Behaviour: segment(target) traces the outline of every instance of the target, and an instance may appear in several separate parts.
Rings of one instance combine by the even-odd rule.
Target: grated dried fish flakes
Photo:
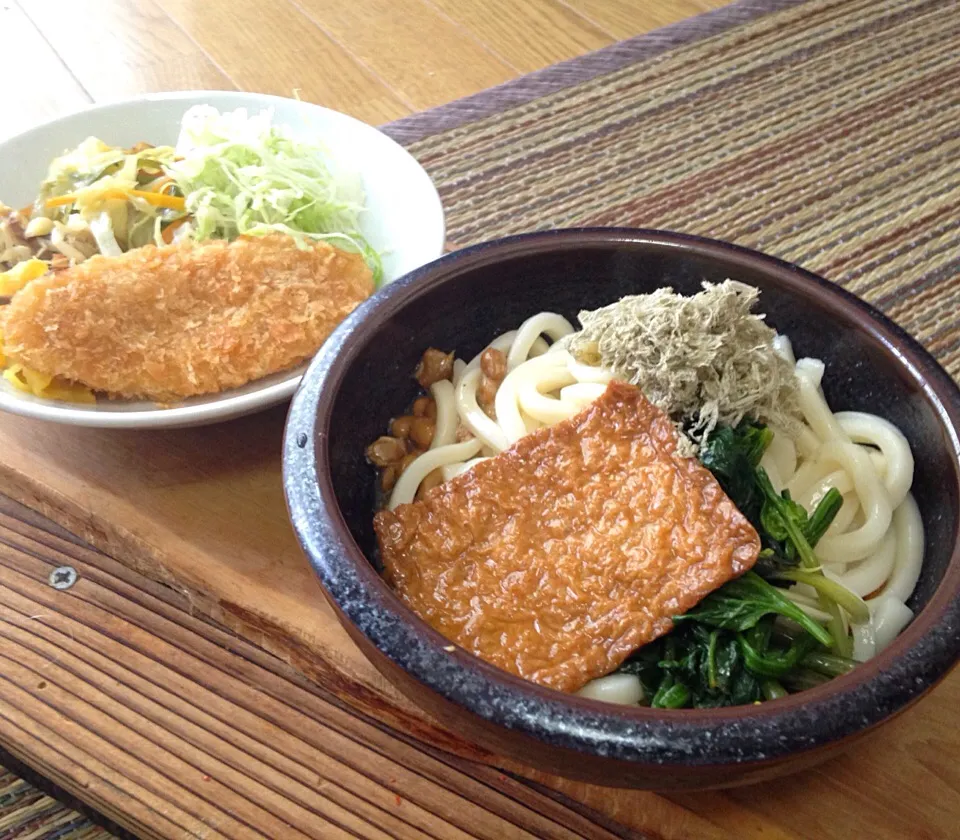
[[[703,291],[688,297],[677,294],[668,286],[650,294],[629,296],[603,308],[578,314],[583,329],[567,339],[567,347],[581,361],[610,368],[617,376],[639,387],[648,399],[676,420],[694,420],[691,437],[702,441],[718,423],[733,425],[748,417],[792,432],[798,428],[800,415],[794,367],[774,350],[775,331],[764,323],[764,316],[751,313],[760,290],[729,279],[717,285],[703,282]]]

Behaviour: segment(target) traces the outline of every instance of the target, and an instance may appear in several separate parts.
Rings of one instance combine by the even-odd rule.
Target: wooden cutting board
[[[279,453],[286,405],[219,426],[175,431],[101,431],[39,423],[8,415],[0,422],[0,492],[26,503],[137,571],[176,590],[195,612],[214,618],[291,664],[352,707],[431,744],[469,758],[497,761],[441,728],[389,686],[345,635],[325,600],[288,524],[282,491]],[[953,723],[953,711],[960,702],[959,673],[904,718],[826,767],[767,785],[727,792],[670,796],[670,801],[641,792],[609,789],[555,778],[517,767],[508,767],[629,827],[669,839],[706,836],[690,830],[700,817],[740,838],[853,837],[857,826],[869,827],[870,838],[902,838],[905,826],[915,826],[916,837],[947,838],[956,819],[960,776],[955,759],[960,749],[960,734]]]
[[[300,669],[325,688],[362,710],[441,745],[453,746],[449,738],[382,678],[342,630],[297,542],[287,517],[281,482],[280,448],[287,405],[228,423],[196,429],[161,431],[100,430],[62,426],[6,415],[0,429],[0,491],[40,511],[75,534],[138,571],[186,594],[197,611],[214,618]],[[460,752],[474,753],[462,744]]]

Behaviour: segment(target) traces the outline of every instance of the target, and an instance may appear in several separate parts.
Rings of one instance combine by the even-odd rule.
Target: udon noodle
[[[777,428],[761,462],[777,491],[785,490],[810,513],[831,487],[843,495],[842,507],[816,548],[823,573],[867,601],[870,620],[852,627],[854,659],[864,661],[889,644],[913,616],[907,604],[919,576],[924,549],[922,524],[917,506],[910,492],[915,464],[906,438],[893,424],[878,416],[860,412],[831,412],[820,387],[825,365],[815,358],[795,360],[789,339],[779,335],[774,343],[777,352],[795,366],[803,424],[794,435]],[[579,362],[566,348],[564,339],[575,332],[573,325],[559,314],[544,312],[527,319],[519,329],[502,334],[488,345],[506,356],[506,373],[495,394],[493,418],[480,406],[481,353],[468,361],[454,360],[452,380],[435,381],[429,389],[436,406],[435,431],[429,449],[416,457],[400,475],[389,496],[388,509],[413,501],[424,478],[438,470],[444,481],[503,451],[532,431],[571,418],[601,395],[615,375],[608,369]],[[590,696],[628,702],[637,689],[636,682],[617,674],[595,680],[581,691]],[[825,623],[830,617],[818,605],[817,592],[799,582],[788,589],[788,597],[812,618]],[[471,437],[458,440],[458,429],[467,429]]]

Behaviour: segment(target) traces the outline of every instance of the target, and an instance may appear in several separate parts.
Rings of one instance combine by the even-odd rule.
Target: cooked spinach
[[[658,708],[710,707],[747,704],[780,697],[850,669],[855,663],[845,656],[848,641],[840,613],[841,605],[855,619],[862,616],[863,601],[821,574],[814,548],[837,514],[844,500],[834,488],[827,492],[810,515],[785,492],[777,493],[760,461],[773,436],[770,430],[759,424],[745,422],[736,427],[718,426],[700,449],[700,460],[760,534],[762,549],[755,569],[717,589],[684,615],[676,617],[673,631],[640,649],[618,669],[638,676],[650,706]],[[799,581],[813,585],[820,595],[822,607],[832,614],[829,632],[784,595],[777,582]],[[792,637],[773,630],[777,618],[788,619],[797,631]]]
[[[743,513],[759,531],[763,498],[756,485],[755,472],[766,449],[773,437],[773,432],[765,427],[742,422],[738,427],[718,426],[700,449],[699,458],[702,464],[714,474],[724,491]]]
[[[740,577],[732,580],[709,595],[692,610],[675,618],[675,622],[692,621],[710,626],[730,630],[743,631],[753,629],[761,619],[769,615],[779,615],[794,621],[816,640],[828,647],[833,641],[826,631],[776,588],[754,572],[749,571]]]

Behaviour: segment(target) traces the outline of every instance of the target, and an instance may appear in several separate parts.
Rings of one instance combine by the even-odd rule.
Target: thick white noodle
[[[494,452],[500,452],[511,444],[498,423],[486,415],[477,402],[477,390],[482,374],[478,366],[463,375],[456,389],[457,410],[461,421],[483,444]]]
[[[437,412],[434,435],[429,448],[434,449],[451,444],[456,442],[456,434],[459,421],[454,386],[449,380],[442,380],[431,384],[430,390],[435,402]]]
[[[813,487],[836,470],[836,465],[824,462],[816,457],[820,449],[820,443],[815,450],[799,465],[797,470],[787,481],[787,487],[793,499],[798,499],[808,495]]]
[[[919,512],[909,490],[913,480],[914,460],[906,439],[895,425],[882,418],[859,412],[831,413],[820,388],[825,366],[816,359],[801,359],[796,365],[804,427],[794,440],[796,460],[790,465],[787,448],[779,442],[789,438],[778,430],[762,461],[777,489],[784,485],[795,500],[811,512],[831,487],[843,494],[843,505],[816,549],[825,574],[863,598],[879,593],[868,600],[871,620],[852,627],[855,659],[866,660],[884,648],[913,616],[905,604],[916,585],[922,563],[924,537]],[[787,595],[809,614],[820,620],[826,615],[818,609],[815,593],[798,584],[790,589]]]
[[[568,368],[578,383],[593,383],[605,385],[612,381],[615,378],[613,372],[603,367],[587,365],[576,361],[574,357],[570,354],[568,362]]]
[[[830,489],[835,489],[843,495],[850,494],[854,489],[854,481],[846,470],[834,470],[813,484],[804,491],[793,497],[799,503],[809,510],[813,510]]]
[[[445,465],[440,468],[442,473],[444,482],[448,481],[452,478],[470,469],[476,464],[489,459],[486,457],[477,457],[466,461]]]
[[[824,365],[820,360],[800,359],[796,366],[800,407],[807,422],[821,441],[845,440],[846,437],[826,402],[820,390],[820,383],[824,370]]]
[[[820,443],[815,434],[809,427],[804,426],[796,440],[796,445],[798,453],[801,457],[808,458],[812,458],[819,447]]]
[[[635,674],[621,673],[598,678],[589,682],[577,692],[579,696],[590,699],[625,705],[638,705],[643,698],[643,690],[639,679]]]
[[[893,595],[885,594],[871,602],[872,621],[875,637],[876,651],[881,651],[887,648],[913,618],[913,612],[902,601]]]
[[[883,591],[883,595],[889,594],[903,602],[909,599],[915,588],[920,574],[924,551],[924,531],[919,509],[912,495],[908,493],[903,502],[894,514],[894,520],[897,530],[897,540],[896,561],[892,574]]]
[[[836,420],[847,436],[856,443],[868,444],[880,450],[884,464],[882,471],[885,486],[889,494],[891,505],[896,508],[900,505],[909,490],[912,483],[914,468],[914,460],[908,442],[902,433],[895,425],[880,417],[859,412],[840,412],[835,415]]]
[[[853,626],[853,647],[852,658],[859,662],[864,662],[875,656],[877,650],[875,624],[871,611],[871,620]]]
[[[530,356],[530,352],[536,340],[545,334],[555,342],[561,338],[574,332],[574,328],[567,319],[556,313],[543,312],[528,318],[520,327],[507,356],[507,370],[511,371],[527,360]]]
[[[528,358],[533,358],[547,353],[553,345],[546,342],[542,337],[538,337],[534,342],[529,351]]]
[[[887,530],[878,549],[870,556],[852,568],[839,575],[840,581],[843,585],[862,598],[880,589],[891,575],[895,565],[897,542],[897,535],[895,525]]]
[[[575,384],[576,380],[566,366],[555,369],[542,372],[534,371],[534,375],[527,379],[521,380],[516,386],[517,399],[522,411],[541,423],[548,425],[553,425],[569,418],[577,413],[578,407],[575,403],[566,403],[561,399],[544,394]]]
[[[857,445],[833,439],[822,446],[818,458],[840,464],[851,476],[866,517],[864,524],[857,529],[841,534],[825,535],[817,546],[817,554],[825,560],[848,563],[863,559],[876,551],[892,521],[892,511],[888,494],[865,451]]]
[[[429,452],[456,443],[457,426],[462,423],[480,443],[480,452],[485,458],[497,454],[521,437],[547,423],[557,422],[554,414],[546,414],[543,420],[520,409],[517,385],[534,398],[538,397],[560,405],[564,417],[571,416],[603,391],[603,387],[580,384],[609,382],[613,375],[607,370],[578,364],[568,352],[559,347],[549,360],[544,357],[557,346],[544,340],[544,334],[555,340],[573,332],[573,328],[564,317],[551,313],[543,313],[525,321],[519,330],[508,331],[490,342],[484,350],[493,348],[519,361],[518,368],[527,362],[539,362],[511,382],[516,412],[507,411],[508,425],[512,433],[509,439],[501,423],[489,417],[478,404],[477,393],[482,378],[481,363],[483,350],[466,363],[458,358],[454,360],[452,382],[435,383],[430,389],[437,406],[436,428]],[[569,368],[554,389],[566,386],[578,388],[564,398],[561,390],[560,398],[549,397],[543,392],[551,390],[534,375],[537,370],[551,371]],[[445,481],[483,459],[477,458],[470,462],[447,463],[440,466]],[[416,465],[420,481],[428,474],[422,471],[417,460],[403,473],[405,477]],[[417,486],[411,492],[406,488],[403,496],[415,496]],[[405,488],[413,478],[403,483]]]
[[[445,465],[466,461],[474,457],[481,449],[481,441],[474,438],[467,441],[430,450],[417,457],[403,472],[395,484],[388,503],[388,509],[393,510],[399,505],[412,502],[423,479],[434,470]]]
[[[790,476],[796,471],[797,463],[797,450],[793,441],[784,433],[774,429],[774,435],[761,461],[761,465],[769,471],[770,466],[774,466],[780,476]]]
[[[773,340],[773,348],[776,353],[793,365],[797,364],[791,341],[787,335],[777,334]]]
[[[837,514],[826,533],[829,534],[840,534],[849,529],[860,511],[860,503],[858,498],[855,493],[851,493],[844,495],[843,504]]]
[[[766,471],[772,485],[775,491],[781,493],[785,488],[786,484],[775,462],[770,462],[764,465],[761,459],[761,465]]]
[[[813,358],[795,361],[801,413],[805,421],[795,439],[778,429],[762,461],[776,489],[787,489],[793,498],[811,512],[830,488],[838,489],[844,502],[830,527],[815,548],[826,575],[862,597],[879,594],[867,601],[871,620],[851,627],[856,659],[867,659],[887,646],[913,616],[906,604],[919,578],[924,548],[924,534],[917,504],[910,493],[915,463],[907,441],[897,427],[882,418],[859,412],[831,412],[821,391],[824,363]],[[615,376],[610,370],[577,362],[561,340],[574,329],[560,314],[540,313],[488,344],[506,354],[508,371],[493,400],[496,419],[489,417],[477,403],[482,352],[466,363],[455,359],[453,381],[430,386],[437,406],[436,432],[430,450],[417,458],[397,480],[388,507],[413,500],[423,478],[439,468],[445,482],[505,449],[532,431],[570,418],[601,396]],[[596,699],[633,704],[641,701],[642,687],[634,675],[616,674],[590,681],[579,693]],[[813,619],[826,624],[830,616],[819,607],[818,593],[799,583],[784,593]],[[794,363],[793,349],[787,336],[776,336],[775,350]],[[457,426],[462,423],[476,437],[456,444]]]
[[[575,384],[567,385],[560,390],[560,401],[576,406],[576,413],[595,401],[605,392],[607,385],[597,382],[586,382],[578,380]]]
[[[529,432],[519,409],[518,389],[536,382],[545,373],[559,370],[568,373],[566,365],[569,354],[565,351],[546,354],[529,360],[509,372],[498,388],[495,399],[495,413],[499,425],[510,446]]]

